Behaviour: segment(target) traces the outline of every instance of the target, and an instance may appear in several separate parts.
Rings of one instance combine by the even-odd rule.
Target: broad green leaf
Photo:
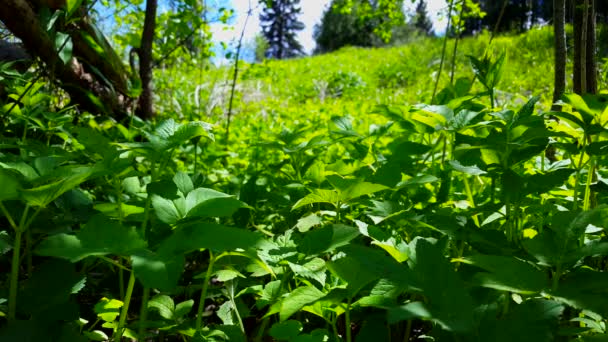
[[[394,218],[397,219],[400,215],[405,213],[406,211],[405,207],[395,202],[387,201],[378,201],[372,200],[371,203],[373,205],[368,206],[369,209],[366,213],[371,220],[377,225],[386,220]]]
[[[325,261],[319,258],[315,258],[302,265],[297,264],[288,262],[290,269],[298,276],[318,281],[321,286],[325,286],[326,276],[326,272]]]
[[[97,315],[101,319],[106,322],[113,322],[120,314],[120,309],[124,304],[122,301],[114,299],[109,299],[104,297],[94,306],[94,310]]]
[[[0,231],[0,255],[2,255],[6,253],[12,249],[13,247],[13,242],[7,231]]]
[[[151,308],[156,310],[162,318],[169,320],[175,319],[174,318],[175,305],[172,298],[166,295],[157,295],[149,300],[148,304],[148,308]]]
[[[339,203],[340,197],[337,191],[334,190],[316,189],[309,194],[303,198],[297,201],[291,209],[294,210],[307,205],[319,203],[327,203],[331,204],[335,206]]]
[[[586,152],[591,155],[601,156],[603,155],[607,155],[608,153],[608,141],[603,141],[599,142],[593,142],[586,147]]]
[[[355,295],[365,286],[381,278],[385,278],[398,285],[402,288],[411,290],[418,289],[418,286],[411,271],[406,265],[398,263],[396,260],[386,255],[383,251],[366,247],[355,245],[349,245],[339,249],[345,254],[334,257],[327,265],[328,269],[333,273],[348,283],[348,289],[351,296]]]
[[[594,112],[587,104],[583,98],[579,95],[574,93],[568,93],[561,96],[564,102],[572,106],[574,110],[576,110],[580,115],[585,124],[584,128],[590,125],[594,118],[595,117]]]
[[[99,330],[94,330],[92,331],[85,331],[84,330],[83,335],[90,340],[95,341],[108,341],[109,337],[103,331]]]
[[[269,334],[274,338],[278,340],[282,340],[291,341],[300,334],[303,330],[303,326],[299,321],[293,320],[287,320],[287,321],[275,323],[270,329]]]
[[[238,249],[250,250],[260,246],[264,242],[262,236],[247,230],[210,223],[191,223],[180,226],[174,230],[171,236],[161,243],[159,250],[159,255],[179,255],[202,249],[210,249],[217,252],[232,251]]]
[[[384,241],[374,241],[371,243],[383,249],[390,255],[399,263],[406,261],[409,257],[409,246],[405,242],[401,242],[397,243],[394,238]]]
[[[485,323],[479,326],[479,341],[485,341],[508,342],[516,341],[525,342],[548,342],[555,341],[558,337],[556,333],[560,318],[565,308],[557,302],[543,299],[533,299],[525,301],[521,304],[512,306],[507,316],[500,319],[496,319],[496,314],[492,313],[482,321]]]
[[[64,65],[68,64],[72,57],[73,45],[72,38],[67,34],[61,32],[57,32],[55,39],[55,48],[57,51],[60,58]]]
[[[213,276],[218,280],[216,281],[225,282],[234,279],[238,277],[242,278],[246,278],[244,275],[237,271],[229,269],[224,269],[226,270],[219,270],[215,272],[214,272]],[[204,278],[203,274],[199,275],[194,278]]]
[[[69,174],[66,177],[48,184],[29,189],[23,190],[21,193],[22,198],[26,200],[30,205],[35,206],[45,207],[54,200],[67,191],[72,189],[88,179],[94,170],[90,167],[76,167],[74,168],[65,168],[63,172]]]
[[[420,302],[412,302],[401,306],[390,308],[388,311],[388,322],[392,324],[402,321],[406,320],[410,320],[418,318],[427,319],[433,319],[433,314],[429,310],[424,303]]]
[[[186,301],[178,303],[175,308],[174,315],[174,319],[179,319],[185,316],[190,313],[194,305],[194,300],[191,299]]]
[[[186,213],[185,203],[185,199],[181,198],[174,200],[167,199],[157,195],[152,195],[152,205],[158,218],[163,222],[169,224],[173,224],[177,223],[180,219],[184,217]]]
[[[425,306],[430,313],[430,318],[441,325],[446,330],[456,332],[470,331],[473,326],[473,301],[464,284],[452,266],[444,256],[440,248],[429,241],[421,238],[416,238],[410,245],[411,256],[408,261],[415,275],[417,284],[421,287],[422,293],[427,299]]]
[[[323,298],[326,294],[319,290],[313,286],[307,286],[303,287],[300,287],[294,290],[290,293],[282,300],[279,314],[280,318],[280,321],[284,321],[297,312],[305,306],[317,301]]]
[[[186,196],[187,195],[193,190],[194,190],[194,186],[190,177],[185,173],[181,171],[177,172],[173,178],[173,180],[178,189]]]
[[[388,187],[384,185],[371,183],[367,182],[358,182],[341,191],[339,191],[340,195],[340,202],[349,202],[362,196],[369,195],[381,191],[388,189]]]
[[[476,273],[472,281],[479,286],[491,288],[502,291],[514,292],[524,294],[530,294],[537,293],[549,287],[549,280],[544,272],[535,267],[529,263],[512,257],[504,256],[483,255],[479,254],[456,260],[481,268],[487,272]]]
[[[73,14],[80,6],[83,0],[66,0],[66,17],[69,18],[73,15]]]
[[[340,224],[334,224],[307,232],[302,240],[298,245],[297,250],[307,255],[312,255],[329,252],[339,247],[346,245],[360,234],[359,230],[356,228]]]
[[[199,188],[188,193],[186,200],[186,217],[192,218],[225,217],[230,216],[235,213],[238,209],[246,207],[246,204],[240,201],[234,197],[211,189]]]
[[[579,269],[564,276],[560,279],[557,290],[551,291],[551,295],[561,302],[578,309],[585,310],[589,310],[605,317],[608,316],[608,285],[608,273],[582,269]]]
[[[0,202],[6,200],[10,200],[18,198],[21,187],[17,177],[10,172],[4,169],[0,168]]]
[[[145,248],[147,244],[141,237],[134,227],[123,227],[119,222],[111,220],[106,217],[98,215],[93,217],[79,232],[74,235],[62,233],[50,236],[41,242],[36,251],[38,255],[58,257],[67,259],[73,262],[81,260],[89,256],[111,254],[116,255],[127,256],[134,252]]]
[[[226,301],[221,305],[216,313],[218,317],[219,317],[224,325],[235,325],[235,319],[233,315],[234,311],[234,307],[232,302],[230,301]]]
[[[449,163],[453,169],[459,172],[460,172],[474,176],[482,175],[487,173],[487,172],[480,169],[477,165],[467,166],[463,166],[459,161],[455,160],[450,160]]]
[[[160,255],[147,250],[142,250],[131,256],[133,270],[137,279],[145,286],[149,288],[155,288],[167,291],[173,290],[178,284],[179,279],[183,271],[185,261],[183,255]]]
[[[322,219],[318,216],[315,214],[310,214],[310,215],[303,217],[299,219],[296,225],[297,228],[300,232],[304,233],[308,231],[313,227],[322,224]]]
[[[136,206],[123,203],[120,203],[120,207],[117,203],[101,203],[93,206],[94,209],[102,213],[107,216],[114,218],[124,218],[130,216],[130,215],[143,214],[144,208]]]

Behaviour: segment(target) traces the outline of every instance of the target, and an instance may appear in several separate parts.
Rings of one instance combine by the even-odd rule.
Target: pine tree
[[[427,7],[425,0],[419,0],[419,1],[416,7],[415,13],[414,26],[421,32],[427,35],[433,35],[433,26],[428,16]]]
[[[296,38],[296,32],[304,29],[304,24],[297,19],[298,15],[302,13],[299,6],[300,0],[271,0],[265,2],[266,6],[260,15],[260,20],[262,24],[262,31],[268,43],[268,47],[266,51],[266,57],[270,58],[283,59],[298,56],[303,54],[303,48]]]

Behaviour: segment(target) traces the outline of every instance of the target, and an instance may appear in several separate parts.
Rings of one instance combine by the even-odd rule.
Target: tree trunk
[[[81,109],[96,113],[104,113],[119,119],[126,117],[131,110],[134,101],[129,95],[127,74],[122,63],[103,36],[89,21],[84,12],[78,14],[82,17],[65,27],[59,27],[61,32],[69,34],[73,43],[72,59],[64,64],[59,57],[59,50],[38,19],[37,9],[45,7],[55,9],[57,3],[46,0],[3,0],[0,9],[0,19],[11,32],[22,41],[24,47],[30,55],[38,57],[46,64],[49,75],[60,83],[63,88],[69,93],[72,102],[80,105]]]
[[[586,59],[585,61],[586,65],[585,69],[586,71],[586,92],[592,94],[596,94],[598,89],[597,72],[596,50],[597,50],[596,15],[596,0],[588,0],[589,4],[587,26]]]
[[[575,0],[574,3],[573,26],[574,44],[574,51],[573,74],[573,89],[574,93],[581,94],[583,93],[583,88],[581,74],[582,76],[582,66],[580,62],[582,55],[582,42],[586,37],[582,37],[583,31],[583,12],[584,0]]]
[[[555,58],[553,103],[558,102],[565,91],[566,83],[566,61],[567,57],[565,23],[565,0],[553,0],[554,39],[555,51],[554,59]],[[557,111],[561,110],[562,107],[554,104],[552,109]]]
[[[138,49],[139,55],[139,73],[142,85],[142,92],[140,96],[137,111],[139,117],[146,118],[151,118],[154,116],[153,87],[152,81],[153,77],[153,66],[152,53],[156,22],[157,0],[147,0],[146,5],[144,24],[140,48]]]
[[[589,93],[593,94],[597,92],[596,38],[596,23],[595,0],[576,0],[574,14],[574,44],[573,87],[574,93],[581,94]]]

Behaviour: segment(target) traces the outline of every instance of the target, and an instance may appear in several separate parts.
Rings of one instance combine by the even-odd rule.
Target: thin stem
[[[412,328],[412,325],[413,321],[411,319],[407,321],[405,334],[404,335],[403,342],[409,342]]]
[[[117,329],[114,335],[114,341],[120,341],[123,335],[131,299],[133,293],[135,282],[135,276],[133,271],[131,271],[127,287],[127,290],[124,298],[123,305],[118,325]]]
[[[229,140],[230,126],[232,114],[233,105],[234,97],[238,75],[238,71],[240,55],[242,46],[242,43],[248,22],[249,18],[252,16],[253,12],[251,4],[251,1],[249,1],[249,8],[238,43],[235,56],[235,63],[232,83],[231,87],[231,91],[229,101],[229,106],[227,116],[226,132],[226,136],[225,140],[226,142],[226,146],[228,146]]]
[[[459,42],[462,36],[461,25],[463,16],[466,6],[466,1],[463,1],[462,3],[460,12],[458,18],[459,20],[457,28],[457,32],[455,40],[452,58],[450,76],[450,84],[453,85],[454,81],[455,70],[456,62],[457,51]]]
[[[476,207],[472,191],[468,179],[465,174],[465,176],[463,176],[463,181],[465,186],[465,190],[467,195],[468,201],[472,209]],[[472,217],[472,218],[477,227],[480,227],[479,219],[478,219],[477,215],[476,215]]]
[[[592,156],[591,159],[589,167],[587,174],[587,178],[584,197],[583,207],[583,211],[587,211],[590,210],[591,185],[593,177],[595,170],[595,160]]]
[[[18,230],[18,226],[16,224],[14,220],[6,208],[0,200],[0,209],[5,216],[9,222],[9,223],[14,230]]]
[[[267,326],[269,322],[269,318],[267,317],[263,319],[257,334],[255,340],[257,342],[261,342],[264,336],[264,333]]]
[[[31,230],[27,229],[25,232],[25,253],[26,257],[27,273],[29,275],[31,275],[33,270],[33,265],[31,249],[32,249],[32,239]]]
[[[9,303],[8,320],[11,321],[15,320],[16,316],[17,300],[17,293],[19,273],[19,267],[20,253],[22,233],[20,230],[16,230],[15,240],[14,242],[11,269],[9,293]]]
[[[439,70],[436,78],[433,92],[431,102],[432,103],[434,102],[435,98],[438,88],[439,81],[443,70],[443,65],[444,65],[447,47],[448,38],[451,22],[451,18],[454,2],[454,0],[450,0],[449,4],[448,13],[447,17],[448,19],[446,30],[444,38],[442,52],[440,62]]]
[[[197,332],[200,331],[202,324],[202,316],[205,304],[205,300],[207,295],[208,285],[210,281],[211,275],[213,271],[213,267],[215,262],[215,259],[212,251],[209,251],[209,264],[205,276],[198,308],[197,313],[195,328]]]
[[[552,290],[555,291],[557,290],[559,282],[559,280],[561,276],[561,264],[558,264],[555,271],[553,272],[552,283]]]
[[[575,179],[575,183],[573,191],[573,210],[577,210],[578,208],[578,189],[580,182],[581,172],[583,165],[583,163],[585,152],[584,153],[587,143],[587,139],[586,136],[583,140],[583,145],[581,149],[581,154],[580,156]]]
[[[119,267],[118,272],[119,290],[119,294],[120,298],[124,298],[125,294],[124,281],[124,272],[123,267]],[[115,265],[118,264],[117,262]]]
[[[244,336],[248,336],[246,334],[244,325],[238,309],[236,303],[234,299],[234,293],[232,293],[230,297],[231,302],[234,308],[234,311],[237,317],[238,322],[242,333],[243,333]],[[234,284],[231,286],[235,286]]]
[[[124,271],[130,272],[131,270],[118,262],[114,260],[104,256],[100,256],[96,257],[111,264],[117,267],[122,270],[126,270]],[[124,298],[124,296],[121,296],[121,298]]]
[[[345,312],[345,321],[346,341],[348,342],[352,342],[351,320],[350,313],[351,298],[349,298],[347,302],[347,304]]]
[[[194,167],[193,174],[197,175],[198,165],[198,140],[194,145]]]
[[[142,300],[140,311],[140,318],[138,334],[139,338],[143,340],[144,338],[145,328],[145,324],[147,319],[148,307],[148,302],[150,293],[150,289],[148,287],[144,287],[143,291]]]

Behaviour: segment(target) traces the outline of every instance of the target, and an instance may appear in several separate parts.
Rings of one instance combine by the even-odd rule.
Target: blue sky
[[[244,41],[247,51],[247,57],[251,57],[251,52],[255,35],[261,31],[259,19],[259,14],[261,10],[261,6],[258,0],[230,0],[228,5],[225,0],[208,0],[209,5],[220,4],[233,8],[235,12],[234,19],[228,24],[212,24],[213,39],[218,44],[223,41],[233,47],[240,36],[243,29],[249,8],[249,3],[253,8],[253,14],[248,21],[244,36]],[[299,19],[305,24],[305,29],[298,33],[298,37],[306,52],[310,52],[314,49],[315,45],[313,37],[313,28],[320,20],[324,10],[329,6],[330,0],[301,0],[300,4],[302,9],[302,14]],[[447,5],[445,0],[426,0],[428,13],[433,23],[436,33],[445,31],[446,21],[441,14],[445,12]],[[412,11],[415,6],[410,0],[406,0],[406,11]],[[218,50],[218,59],[221,59],[221,54]]]

